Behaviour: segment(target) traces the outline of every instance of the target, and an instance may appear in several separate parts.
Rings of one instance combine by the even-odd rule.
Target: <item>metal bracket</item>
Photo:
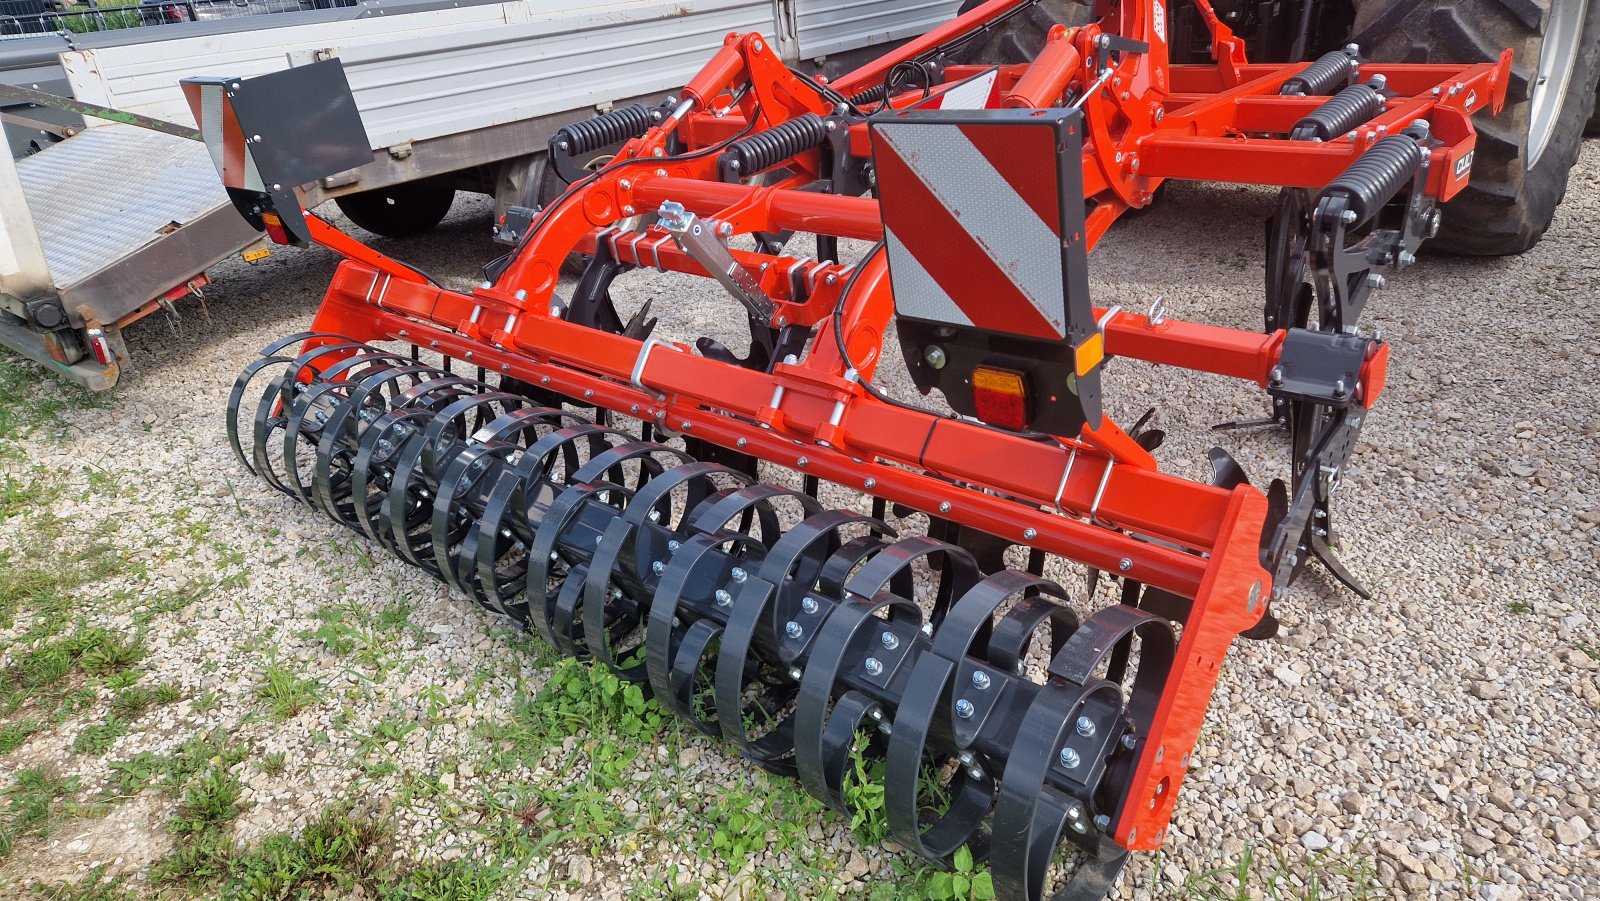
[[[758,281],[734,259],[720,235],[722,224],[713,219],[701,219],[678,203],[668,201],[658,211],[661,226],[671,233],[681,249],[698,262],[742,304],[746,307],[752,320],[765,324],[770,323],[775,307],[773,301],[762,293]]]

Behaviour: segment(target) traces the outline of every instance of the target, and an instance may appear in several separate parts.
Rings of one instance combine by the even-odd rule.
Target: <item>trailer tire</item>
[[[456,191],[450,187],[426,181],[404,183],[380,189],[336,197],[335,202],[341,211],[358,226],[377,235],[394,238],[410,237],[429,231],[440,223],[450,210]]]
[[[1503,0],[1370,0],[1360,5],[1354,38],[1368,58],[1385,62],[1477,62],[1496,59],[1502,47],[1515,50],[1507,107],[1497,117],[1479,116],[1474,120],[1479,134],[1469,186],[1443,207],[1443,227],[1432,245],[1437,250],[1475,256],[1520,254],[1536,244],[1547,229],[1564,194],[1595,104],[1600,67],[1600,0],[1551,0],[1547,13],[1540,4]],[[1531,90],[1542,74],[1549,86]],[[1545,59],[1542,52],[1547,45],[1558,55]]]

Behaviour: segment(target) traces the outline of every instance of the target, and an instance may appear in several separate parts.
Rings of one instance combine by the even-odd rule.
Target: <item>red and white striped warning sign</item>
[[[230,103],[226,102],[227,79],[196,78],[183,79],[181,87],[222,181],[227,187],[264,192],[266,188],[248,144]]]
[[[1054,132],[1049,128],[1016,123],[949,122],[907,119],[880,123],[874,129],[875,160],[896,309],[902,316],[1050,340],[1066,338],[1068,318],[1064,286],[1061,198]]]

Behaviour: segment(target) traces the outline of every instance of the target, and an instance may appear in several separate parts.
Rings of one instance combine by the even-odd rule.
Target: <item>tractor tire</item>
[[[1443,227],[1431,247],[1447,252],[1477,256],[1520,254],[1536,244],[1549,226],[1564,193],[1595,105],[1600,68],[1600,0],[1547,0],[1543,3],[1514,0],[1369,0],[1359,5],[1354,39],[1368,59],[1398,63],[1490,61],[1506,47],[1516,52],[1506,107],[1499,116],[1474,119],[1479,132],[1469,186],[1443,207]]]
[[[1050,28],[1056,24],[1081,25],[1093,20],[1091,7],[1081,0],[1042,0],[1037,4],[1024,10],[1000,26],[963,45],[952,54],[951,62],[973,65],[1003,65],[1031,62],[1043,47]],[[956,14],[963,14],[980,5],[986,0],[965,0]]]
[[[393,238],[409,237],[425,233],[439,224],[451,209],[455,194],[454,188],[426,181],[399,184],[381,189],[336,197],[335,202],[343,214],[358,226],[377,235]]]

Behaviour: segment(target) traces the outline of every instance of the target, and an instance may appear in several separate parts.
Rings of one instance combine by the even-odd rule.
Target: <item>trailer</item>
[[[212,173],[205,148],[174,133],[195,128],[178,80],[194,71],[221,70],[251,77],[337,58],[348,72],[355,101],[369,127],[371,160],[320,179],[309,188],[308,204],[333,200],[360,227],[388,237],[420,234],[444,219],[458,190],[492,195],[496,222],[511,206],[533,207],[563,191],[567,180],[546,166],[544,148],[557,129],[572,120],[641,101],[654,105],[688,78],[730,31],[771,33],[782,60],[809,73],[843,71],[884,45],[911,37],[952,18],[961,4],[953,0],[908,4],[887,0],[692,0],[576,4],[557,0],[514,0],[500,3],[432,3],[398,7],[400,14],[382,14],[377,4],[257,17],[293,27],[234,27],[239,20],[182,22],[148,29],[159,41],[118,41],[107,33],[56,52],[61,80],[77,103],[117,111],[109,120],[90,113],[75,134],[16,161],[14,176],[0,171],[7,197],[0,235],[0,342],[93,389],[110,388],[128,359],[120,334],[128,324],[205,286],[207,268],[253,245],[256,234],[240,227]],[[127,124],[130,115],[177,127],[162,133]],[[597,148],[580,166],[604,160],[607,148]],[[100,226],[110,217],[126,222],[111,234]],[[33,61],[47,82],[55,70]]]

